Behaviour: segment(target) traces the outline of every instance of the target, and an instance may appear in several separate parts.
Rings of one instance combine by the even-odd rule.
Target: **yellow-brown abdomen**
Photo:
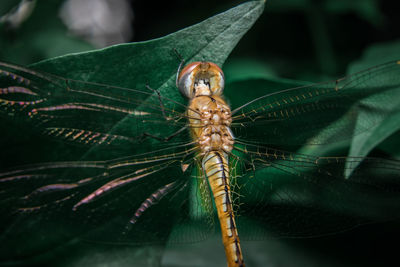
[[[244,266],[244,263],[238,234],[232,205],[230,185],[228,159],[228,155],[224,152],[211,151],[203,159],[202,166],[205,171],[210,187],[213,193],[215,203],[221,228],[223,242],[229,267]]]

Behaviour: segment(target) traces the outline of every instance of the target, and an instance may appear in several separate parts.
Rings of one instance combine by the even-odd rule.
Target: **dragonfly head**
[[[177,80],[177,84],[180,91],[183,95],[190,99],[198,96],[205,95],[221,95],[223,91],[224,87],[224,76],[222,71],[219,66],[214,63],[210,62],[193,62],[184,67],[180,73]]]

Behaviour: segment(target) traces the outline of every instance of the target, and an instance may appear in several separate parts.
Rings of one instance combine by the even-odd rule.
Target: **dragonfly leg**
[[[173,118],[167,116],[165,112],[165,108],[161,98],[160,92],[157,90],[152,88],[147,84],[146,83],[146,88],[156,93],[158,96],[160,107],[164,118],[168,121],[173,120]]]

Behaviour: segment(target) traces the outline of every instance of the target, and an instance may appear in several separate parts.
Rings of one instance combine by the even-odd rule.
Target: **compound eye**
[[[209,62],[193,62],[184,67],[180,73],[177,80],[177,85],[181,93],[188,98],[193,98],[200,95],[221,95],[224,87],[224,76],[222,70],[215,63]]]
[[[195,81],[195,76],[197,67],[202,63],[200,62],[193,62],[184,67],[179,74],[178,78],[177,79],[177,86],[181,93],[181,94],[190,99],[194,97],[195,95],[195,87],[194,89]]]

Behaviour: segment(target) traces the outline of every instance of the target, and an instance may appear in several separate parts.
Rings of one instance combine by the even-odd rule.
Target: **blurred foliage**
[[[47,1],[36,1],[31,14],[19,25],[11,25],[7,21],[0,24],[0,60],[22,64],[29,64],[44,59],[63,55],[67,53],[74,53],[93,49],[93,47],[85,42],[78,39],[68,34],[67,29],[58,16],[60,6],[63,1],[57,0],[51,0]],[[9,4],[2,6],[1,13],[3,17],[7,14],[13,14],[21,1],[5,1]]]

